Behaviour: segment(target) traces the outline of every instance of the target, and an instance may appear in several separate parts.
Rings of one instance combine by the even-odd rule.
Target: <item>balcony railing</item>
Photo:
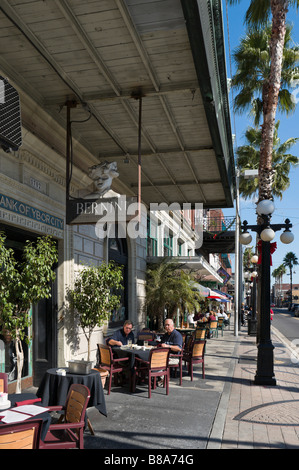
[[[205,217],[203,220],[203,231],[211,234],[220,233],[227,231],[234,231],[236,226],[236,218],[234,217]]]

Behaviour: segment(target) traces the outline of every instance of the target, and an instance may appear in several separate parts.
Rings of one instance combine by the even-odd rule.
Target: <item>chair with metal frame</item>
[[[114,383],[117,387],[118,383],[118,373],[122,372],[129,367],[128,366],[129,357],[118,358],[114,358],[111,346],[101,344],[97,344],[99,355],[99,365],[95,368],[99,367],[108,371],[109,372],[108,391],[108,395],[111,393],[112,377],[114,374]]]
[[[206,334],[207,330],[206,331],[206,326],[202,326],[204,327],[197,327],[195,331],[194,339],[197,340],[204,339],[206,338]]]
[[[222,317],[218,317],[217,331],[217,335],[218,335],[218,331],[221,331],[222,332],[222,336],[223,336],[224,324],[224,318]]]
[[[153,341],[155,337],[155,333],[148,331],[140,331],[137,336],[137,341]]]
[[[83,449],[84,445],[83,434],[85,426],[85,418],[86,410],[90,396],[90,391],[84,384],[72,384],[69,389],[65,405],[63,406],[48,406],[49,412],[54,411],[64,411],[64,421],[56,424],[51,424],[44,440],[40,444],[40,449],[67,449],[74,448]]]
[[[176,372],[178,368],[179,372],[179,385],[182,385],[182,378],[183,358],[183,348],[180,353],[177,354],[173,353],[170,352],[169,357],[169,370],[174,369],[174,377],[176,377]]]
[[[204,359],[206,343],[206,340],[195,340],[192,344],[190,351],[186,352],[183,356],[183,361],[188,364],[188,373],[191,377],[191,381],[193,381],[193,365],[201,363],[202,365],[202,377],[205,378],[205,370]]]
[[[214,333],[216,338],[217,336],[218,338],[218,327],[217,329],[218,321],[216,320],[211,320],[211,322],[209,324],[209,336],[210,338],[214,337]]]
[[[15,449],[39,449],[41,430],[43,424],[43,420],[39,419],[34,420],[27,420],[23,422],[12,423],[8,424],[1,424],[0,429],[0,450]]]
[[[136,382],[138,377],[144,378],[147,374],[148,380],[148,397],[151,398],[151,394],[152,378],[153,380],[153,388],[156,389],[156,377],[164,377],[164,389],[166,386],[166,395],[170,394],[169,393],[169,378],[170,374],[169,367],[169,360],[170,348],[153,348],[150,352],[148,361],[145,361],[138,357],[135,358],[134,374],[133,379],[133,385],[132,389],[135,390]]]

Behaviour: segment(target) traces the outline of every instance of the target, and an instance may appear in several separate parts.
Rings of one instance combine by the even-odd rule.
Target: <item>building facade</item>
[[[77,328],[67,304],[66,291],[72,284],[80,266],[115,261],[123,266],[125,287],[121,305],[107,326],[96,330],[92,339],[92,360],[96,355],[96,344],[127,318],[131,319],[137,329],[145,325],[144,305],[146,268],[149,258],[167,256],[178,258],[201,273],[210,274],[222,281],[205,254],[198,253],[192,212],[197,202],[205,208],[232,207],[235,193],[235,177],[226,72],[221,2],[217,0],[202,2],[195,0],[125,1],[46,2],[35,0],[31,2],[13,2],[8,0],[0,7],[0,30],[3,53],[0,58],[0,72],[18,91],[20,97],[23,141],[19,148],[10,151],[4,146],[0,152],[0,224],[7,237],[7,244],[20,254],[27,239],[33,240],[40,235],[50,234],[56,242],[59,256],[51,299],[32,307],[32,342],[27,349],[23,380],[38,385],[46,369],[65,366],[71,358],[86,358],[87,348],[85,337]],[[87,224],[68,224],[66,218],[66,197],[77,197],[94,184],[88,169],[105,161],[116,165],[120,176],[112,180],[112,190],[117,196],[138,197],[147,209],[140,223],[145,233],[144,237],[123,237],[99,238],[94,226]],[[14,382],[15,358],[12,344],[2,335],[0,339],[0,369],[10,373],[10,383]],[[151,202],[164,203],[192,204],[183,217],[160,210],[155,220],[149,218]]]

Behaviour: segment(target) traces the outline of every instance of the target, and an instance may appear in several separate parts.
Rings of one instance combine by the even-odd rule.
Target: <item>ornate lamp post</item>
[[[252,284],[251,291],[251,295],[252,313],[251,318],[248,318],[248,335],[253,336],[255,336],[257,332],[257,326],[256,307],[257,297],[256,288],[256,284],[258,273],[255,267],[251,269],[250,268],[249,276],[251,280]],[[254,265],[257,264],[258,260],[258,256],[257,255],[253,255],[251,259],[251,263]]]
[[[248,225],[247,221],[244,221],[242,226],[243,232],[240,236],[240,243],[247,245],[253,240],[247,229],[249,229],[257,233],[261,240],[261,253],[260,274],[259,278],[260,288],[259,317],[260,322],[257,363],[257,369],[254,382],[257,385],[276,385],[276,381],[274,373],[274,368],[273,353],[274,347],[271,340],[270,305],[270,276],[271,254],[271,242],[275,236],[275,232],[282,229],[286,230],[281,234],[280,239],[283,243],[291,243],[295,237],[290,231],[291,226],[289,218],[285,220],[285,224],[274,224],[270,226],[271,216],[274,210],[274,203],[270,200],[263,200],[257,206],[257,212],[260,216],[262,220],[262,224],[258,225]]]

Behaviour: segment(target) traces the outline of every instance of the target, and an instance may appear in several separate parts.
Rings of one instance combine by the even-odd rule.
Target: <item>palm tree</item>
[[[292,280],[293,268],[294,266],[299,264],[296,255],[292,252],[288,252],[285,256],[283,260],[283,263],[285,267],[289,268],[290,274],[290,303],[292,303],[292,287],[293,285]]]
[[[267,89],[265,85],[269,77],[271,56],[269,44],[271,39],[271,27],[267,26],[266,28],[250,30],[241,40],[240,44],[236,49],[233,56],[237,69],[236,73],[232,79],[232,84],[238,93],[234,99],[234,110],[239,113],[248,110],[253,117],[255,126],[258,126],[262,117],[264,103],[267,98],[266,93]],[[283,59],[281,75],[281,87],[278,94],[278,109],[282,112],[288,114],[294,111],[295,105],[291,92],[289,90],[296,75],[299,57],[299,52],[298,47],[289,47],[292,42],[292,26],[287,25],[283,53]]]
[[[289,187],[290,183],[289,174],[291,166],[296,166],[299,162],[299,158],[289,153],[291,148],[299,139],[297,138],[289,138],[282,144],[278,136],[278,132],[280,121],[278,121],[275,126],[275,131],[273,141],[272,164],[274,172],[274,179],[272,187],[273,196],[282,198],[283,191],[284,191]],[[247,144],[239,147],[237,150],[237,164],[240,169],[258,169],[259,165],[260,155],[261,137],[262,139],[261,130],[249,126],[245,134],[245,138],[247,139]],[[245,179],[241,173],[239,186],[240,194],[246,199],[251,197],[257,195],[259,187],[258,186],[258,178],[250,179]]]
[[[191,284],[193,279],[191,275],[180,270],[180,265],[176,263],[171,263],[168,258],[164,258],[160,263],[149,265],[147,270],[145,307],[150,318],[156,318],[158,323],[158,329],[161,331],[163,327],[164,318],[166,310],[173,316],[176,308],[186,308],[190,310],[198,308],[201,298],[198,291],[193,290]]]
[[[176,280],[176,290],[174,294],[173,299],[171,304],[172,308],[171,307],[172,314],[176,313],[178,308],[183,314],[186,311],[191,312],[199,309],[200,301],[203,300],[198,291],[193,288],[193,283],[194,279],[190,274],[180,270],[176,275],[175,282]]]
[[[281,286],[283,274],[284,276],[286,273],[286,268],[284,264],[279,265],[277,268],[273,270],[272,276],[275,278],[275,282],[278,281],[279,285]],[[280,306],[281,298],[278,298],[278,306]],[[281,287],[280,286],[280,291],[281,291]]]
[[[251,259],[254,253],[252,247],[246,247],[243,254],[243,266],[244,270],[246,270],[250,267],[251,263]]]
[[[274,173],[272,167],[273,140],[275,128],[275,119],[279,97],[279,92],[281,88],[283,77],[282,72],[284,61],[284,50],[287,28],[286,19],[289,5],[294,5],[299,6],[299,0],[251,0],[245,19],[247,24],[256,28],[260,26],[266,27],[271,13],[272,15],[272,26],[269,44],[269,67],[267,75],[264,78],[262,85],[262,109],[263,121],[261,130],[262,136],[261,140],[259,170],[259,201],[266,199],[272,199],[272,185]],[[229,0],[230,4],[239,3],[241,0]],[[261,54],[261,61],[263,56]]]

